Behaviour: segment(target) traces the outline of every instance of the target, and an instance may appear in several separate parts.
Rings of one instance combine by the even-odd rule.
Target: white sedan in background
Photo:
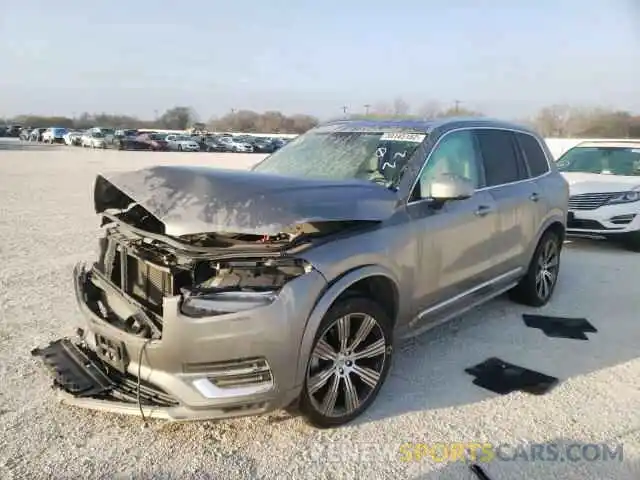
[[[64,138],[64,143],[69,146],[76,146],[81,144],[83,133],[78,131],[69,131],[64,135],[63,140]]]
[[[82,137],[81,142],[82,147],[97,148],[106,149],[106,141],[105,134],[101,132],[97,131],[90,131],[85,133]]]
[[[194,151],[196,152],[200,150],[199,144],[191,138],[186,136],[176,135],[168,135],[165,139],[170,150],[183,151]]]
[[[594,141],[584,142],[570,149],[558,159],[557,166],[569,183],[570,193],[567,234],[619,240],[631,249],[640,252],[640,140],[635,141]]]

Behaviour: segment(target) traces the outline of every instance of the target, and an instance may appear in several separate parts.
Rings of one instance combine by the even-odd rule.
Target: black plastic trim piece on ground
[[[598,331],[593,325],[584,318],[558,317],[538,315],[523,314],[522,317],[527,327],[540,329],[547,337],[581,340],[590,340],[586,333],[597,333]]]
[[[498,358],[492,357],[475,366],[465,369],[465,372],[475,377],[472,384],[501,395],[505,395],[516,391],[520,391],[535,395],[544,395],[550,391],[559,383],[559,379],[548,375],[508,363]]]
[[[491,480],[491,479],[481,466],[477,464],[471,464],[469,467],[472,473],[480,480]]]

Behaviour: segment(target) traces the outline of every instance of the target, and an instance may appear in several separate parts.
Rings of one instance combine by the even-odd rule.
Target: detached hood
[[[275,235],[297,224],[332,221],[381,221],[392,215],[398,198],[395,193],[379,185],[364,181],[346,181],[312,180],[262,174],[250,171],[181,166],[160,166],[131,172],[99,175],[95,182],[94,199],[96,214],[109,209],[124,209],[134,200],[164,224],[166,234],[173,236],[220,232],[244,234]]]
[[[563,172],[562,174],[569,184],[571,195],[590,193],[598,193],[621,192],[628,191],[640,186],[640,176],[626,176],[599,174],[576,172]]]

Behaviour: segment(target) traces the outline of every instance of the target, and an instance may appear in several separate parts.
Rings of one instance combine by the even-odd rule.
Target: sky
[[[414,108],[436,101],[446,106],[458,100],[462,106],[495,116],[512,118],[528,116],[548,104],[600,106],[640,112],[640,0],[462,0],[430,1],[408,0],[266,0],[193,0],[183,3],[164,3],[147,0],[112,0],[108,2],[86,2],[78,0],[3,1],[0,16],[0,118],[19,114],[78,115],[84,111],[129,114],[149,119],[176,105],[192,106],[203,121],[235,109],[280,110],[286,113],[308,113],[324,118],[341,114],[344,105],[353,113],[400,96]]]

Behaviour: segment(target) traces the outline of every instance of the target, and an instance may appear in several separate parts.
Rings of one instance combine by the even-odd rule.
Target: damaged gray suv
[[[93,199],[104,230],[97,262],[76,267],[74,274],[76,298],[84,319],[77,338],[65,338],[33,351],[51,370],[64,402],[82,407],[174,420],[201,420],[260,414],[282,408],[298,410],[316,427],[335,427],[356,418],[374,401],[389,371],[395,342],[424,331],[502,293],[528,306],[543,306],[551,299],[558,276],[567,215],[568,185],[556,169],[543,139],[525,128],[487,119],[453,119],[433,121],[336,121],[311,130],[246,171],[179,166],[97,176]]]

